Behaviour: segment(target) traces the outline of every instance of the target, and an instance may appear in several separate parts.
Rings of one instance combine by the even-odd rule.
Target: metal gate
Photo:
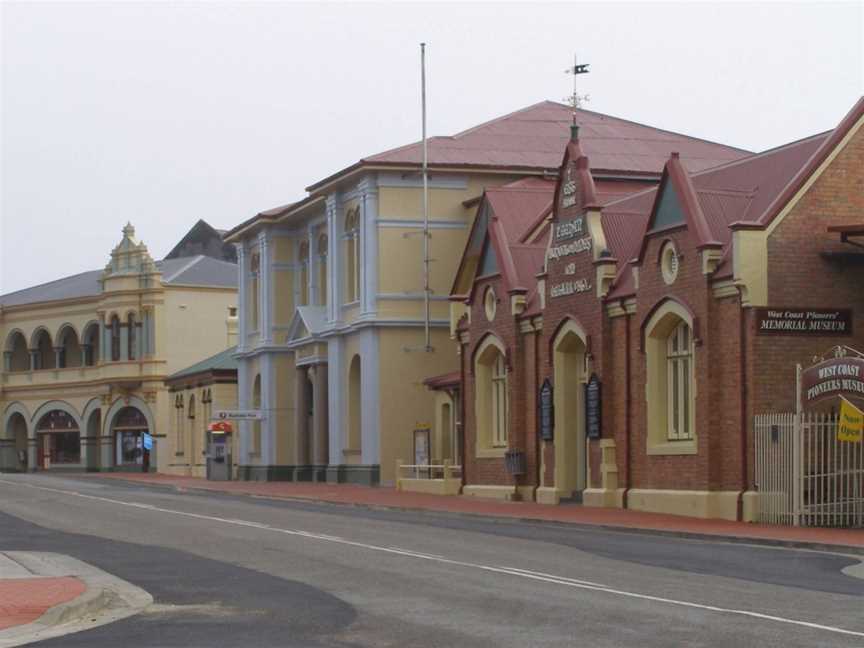
[[[791,413],[759,415],[755,417],[755,475],[759,504],[759,521],[774,524],[834,527],[864,527],[864,444],[837,440],[837,415],[814,412],[805,412],[797,415]]]

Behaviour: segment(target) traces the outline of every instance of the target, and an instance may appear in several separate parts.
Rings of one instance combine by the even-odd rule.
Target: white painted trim
[[[423,293],[378,293],[377,297],[380,300],[397,301],[406,301],[423,300],[424,296]],[[431,301],[449,302],[449,296],[442,296],[439,295],[435,296],[429,296]]]

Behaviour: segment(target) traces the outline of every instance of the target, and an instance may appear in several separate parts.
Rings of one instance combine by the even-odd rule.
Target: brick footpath
[[[850,548],[857,553],[864,553],[864,529],[842,529],[786,527],[712,519],[705,519],[609,508],[585,507],[574,505],[549,506],[530,502],[508,502],[461,496],[440,496],[397,491],[393,488],[289,482],[251,482],[247,481],[213,482],[201,478],[139,473],[100,473],[85,476],[89,478],[108,479],[174,487],[179,490],[215,491],[239,495],[324,502],[349,505],[426,511],[607,527],[691,536],[712,536],[736,541],[818,547],[831,546]]]
[[[0,630],[30,623],[37,620],[52,607],[73,600],[85,592],[87,588],[82,581],[74,577],[34,577],[30,578],[22,578],[0,579]]]

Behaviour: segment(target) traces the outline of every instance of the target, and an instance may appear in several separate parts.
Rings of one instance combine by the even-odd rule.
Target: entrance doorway
[[[146,418],[140,410],[132,406],[127,406],[120,410],[115,417],[112,427],[112,433],[114,437],[116,457],[115,462],[117,467],[148,472],[150,464],[150,451],[144,447],[144,437],[149,431]]]
[[[80,429],[74,418],[66,412],[61,410],[52,410],[45,414],[36,425],[37,451],[37,464],[40,469],[45,470],[55,467],[81,464],[80,437]]]
[[[559,332],[554,345],[554,405],[555,409],[554,456],[554,478],[556,494],[559,499],[581,501],[582,491],[586,488],[587,464],[584,399],[586,376],[586,350],[584,333],[573,323],[569,323]]]

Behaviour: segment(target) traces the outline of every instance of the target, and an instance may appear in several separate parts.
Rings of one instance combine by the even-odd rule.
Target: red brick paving
[[[86,591],[85,583],[74,577],[35,577],[16,579],[0,579],[0,630],[33,622],[54,606],[74,599]]]
[[[551,506],[528,502],[508,502],[461,496],[441,496],[397,491],[391,487],[370,487],[344,484],[336,485],[315,483],[235,481],[227,482],[211,482],[201,478],[141,473],[100,473],[87,476],[172,486],[180,490],[207,490],[238,494],[278,498],[311,500],[335,503],[424,510],[571,523],[720,536],[799,543],[814,543],[864,548],[864,529],[797,528],[711,519],[705,519],[609,508],[585,507],[574,505]]]

